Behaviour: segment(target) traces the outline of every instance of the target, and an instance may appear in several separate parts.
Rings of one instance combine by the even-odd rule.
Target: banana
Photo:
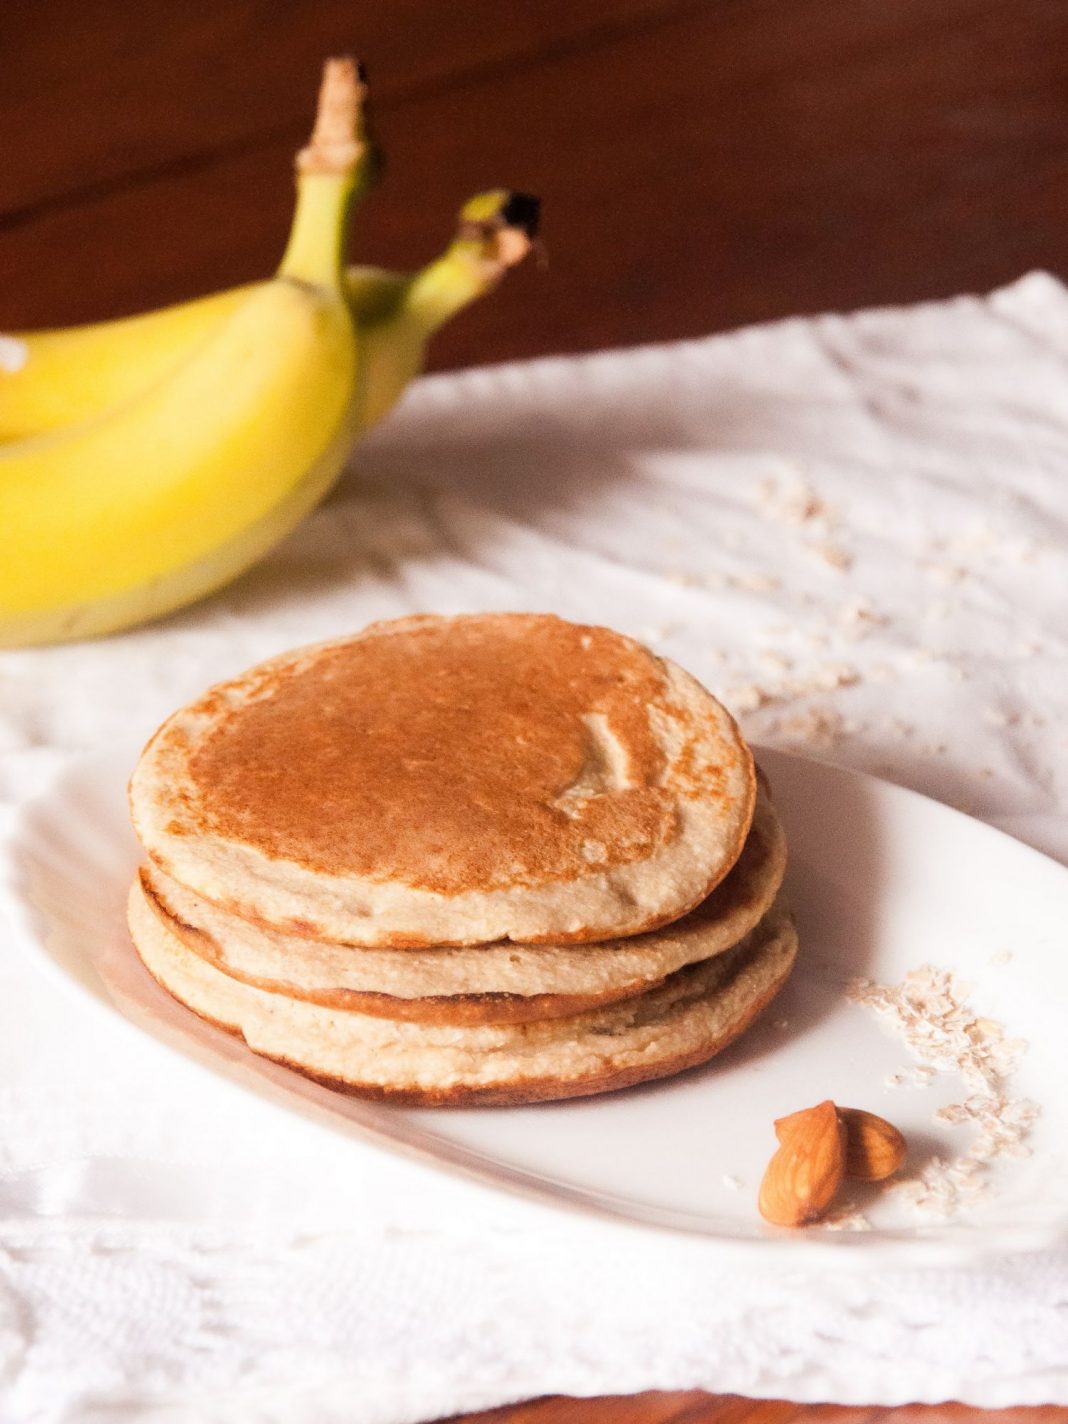
[[[431,335],[462,308],[494,288],[506,270],[520,262],[530,251],[538,229],[539,203],[531,195],[501,189],[475,196],[462,207],[455,238],[443,255],[416,273],[399,279],[387,273],[366,272],[360,284],[349,278],[350,303],[359,314],[365,366],[365,383],[360,406],[360,426],[363,430],[383,417],[422,368],[426,345]]]
[[[2,340],[10,344],[7,370],[0,360],[0,445],[90,420],[161,380],[260,284],[249,284],[138,315],[77,327],[15,334]],[[416,274],[404,274],[371,267],[349,267],[344,278],[349,307],[364,338],[362,343],[369,402],[361,426],[379,418],[396,400],[407,381],[421,369],[425,345],[435,330],[465,305],[493,289],[505,269],[524,257],[537,228],[538,205],[529,195],[498,190],[470,199],[461,211],[457,236],[443,255]]]
[[[350,209],[366,185],[374,160],[363,129],[361,78],[351,61],[328,61],[313,139],[298,157],[297,204],[287,250],[275,278],[141,315],[91,326],[0,338],[0,646],[87,637],[136,624],[188,604],[236,576],[284,536],[331,487],[357,434],[387,411],[421,367],[428,337],[451,315],[489,289],[530,250],[539,216],[536,199],[498,189],[465,204],[455,238],[443,255],[415,274],[341,266]]]
[[[38,642],[93,635],[140,622],[190,602],[241,572],[285,533],[324,494],[338,473],[359,423],[361,390],[356,330],[344,293],[342,258],[353,195],[370,156],[362,125],[363,85],[351,60],[332,60],[326,66],[313,138],[298,157],[297,205],[286,251],[276,277],[243,293],[230,311],[195,341],[179,365],[119,406],[71,427],[11,442],[0,449],[0,644]]]
[[[95,418],[109,408],[162,379],[216,323],[236,309],[249,288],[239,287],[192,301],[117,320],[69,328],[15,334],[4,338],[9,352],[8,370],[0,370],[0,442],[20,440]]]

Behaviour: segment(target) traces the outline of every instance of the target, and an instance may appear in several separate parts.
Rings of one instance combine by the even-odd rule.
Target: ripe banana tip
[[[529,193],[506,190],[498,190],[473,197],[462,209],[456,233],[457,241],[477,253],[477,262],[485,265],[490,276],[499,276],[504,269],[517,265],[536,246],[540,215],[540,200]]]
[[[516,191],[509,193],[499,215],[506,226],[519,228],[528,238],[533,239],[537,236],[540,223],[541,203],[539,198],[529,193]]]

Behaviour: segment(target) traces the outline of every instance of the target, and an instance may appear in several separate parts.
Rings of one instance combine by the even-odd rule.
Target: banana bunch
[[[149,313],[95,325],[0,338],[0,647],[87,637],[128,627],[187,605],[236,577],[275,545],[330,490],[356,437],[387,411],[421,367],[427,339],[454,313],[487,290],[529,251],[537,224],[537,200],[501,190],[481,195],[465,204],[454,241],[438,259],[414,274],[343,266],[351,211],[369,182],[374,159],[365,131],[363,78],[352,60],[330,60],[325,67],[314,134],[297,158],[297,197],[290,237],[275,277]]]

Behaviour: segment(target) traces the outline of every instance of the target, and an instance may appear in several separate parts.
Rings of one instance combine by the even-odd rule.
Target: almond
[[[839,1108],[838,1113],[846,1132],[845,1175],[867,1181],[880,1181],[894,1174],[904,1163],[907,1151],[906,1140],[900,1131],[885,1119],[865,1110],[850,1108]]]
[[[795,1227],[818,1221],[830,1206],[843,1178],[845,1162],[845,1131],[834,1103],[827,1101],[775,1123],[782,1143],[769,1164],[760,1187],[758,1204],[761,1215],[772,1224]],[[779,1131],[783,1124],[787,1124],[785,1133]]]
[[[809,1122],[811,1115],[817,1109],[805,1109],[788,1115],[774,1121],[774,1130],[779,1143],[785,1143],[798,1127],[803,1127]],[[821,1109],[826,1104],[820,1104]]]
[[[903,1134],[888,1121],[866,1110],[847,1108],[837,1108],[846,1131],[846,1153],[845,1176],[862,1180],[875,1181],[882,1180],[899,1170],[906,1158],[907,1144]],[[807,1110],[775,1120],[775,1131],[780,1142],[786,1142],[797,1126],[806,1116]]]

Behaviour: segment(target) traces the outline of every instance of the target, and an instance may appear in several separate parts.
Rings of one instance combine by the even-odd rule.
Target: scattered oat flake
[[[839,545],[831,543],[807,544],[806,549],[816,558],[830,567],[839,571],[847,571],[852,568],[854,560],[852,555]]]
[[[925,562],[921,566],[927,574],[937,582],[948,585],[957,584],[969,578],[970,574],[968,570],[962,566],[948,563],[935,563]]]
[[[800,712],[782,717],[774,729],[777,734],[796,744],[827,748],[835,744],[846,730],[847,725],[835,710],[823,708],[810,708]]]
[[[857,636],[872,627],[884,625],[888,622],[887,616],[875,610],[867,599],[856,599],[845,604],[839,612],[838,621]]]
[[[831,517],[831,509],[808,484],[799,481],[783,489],[776,480],[762,481],[758,489],[759,502],[767,514],[788,523],[799,524]]]
[[[746,574],[734,575],[729,582],[737,589],[757,593],[773,592],[781,587],[781,580],[776,576],[756,572]]]
[[[755,684],[750,684],[729,688],[725,695],[726,701],[735,711],[743,713],[756,711],[773,700],[773,696],[764,688]]]
[[[841,664],[831,664],[817,669],[807,684],[802,684],[797,687],[797,691],[829,691],[837,688],[855,685],[860,679],[859,674],[855,668]]]
[[[742,1180],[733,1174],[723,1173],[721,1180],[723,1186],[731,1190],[740,1190],[743,1185]]]
[[[848,999],[869,1009],[901,1037],[920,1062],[912,1071],[912,1081],[929,1083],[937,1071],[957,1073],[972,1091],[966,1100],[937,1108],[933,1118],[943,1124],[972,1126],[976,1132],[966,1152],[951,1160],[932,1159],[915,1175],[895,1184],[892,1190],[920,1211],[950,1217],[965,1201],[973,1201],[987,1189],[987,1168],[996,1160],[1026,1157],[1031,1151],[1027,1138],[1040,1110],[1033,1101],[1010,1096],[1006,1083],[1028,1047],[1024,1040],[1008,1039],[1000,1022],[976,1015],[966,1000],[967,988],[949,971],[926,964],[908,974],[899,985],[887,986],[856,978],[845,988]],[[895,1086],[909,1080],[905,1074],[894,1074]]]
[[[821,1223],[823,1229],[833,1231],[866,1231],[871,1230],[871,1223],[859,1210],[847,1203],[828,1214]]]
[[[944,1106],[936,1110],[933,1116],[936,1121],[958,1124],[967,1120],[968,1115],[964,1105],[959,1103]]]
[[[853,686],[862,680],[857,668],[843,664],[823,664],[799,676],[785,676],[762,683],[751,683],[732,686],[724,694],[725,700],[738,714],[755,712],[775,704],[811,698],[815,695]],[[781,717],[766,731],[780,733],[796,741],[829,745],[845,732],[857,730],[857,724],[844,722],[838,711],[829,708],[809,707]],[[788,668],[792,666],[791,660],[774,651],[759,654],[765,665]]]

